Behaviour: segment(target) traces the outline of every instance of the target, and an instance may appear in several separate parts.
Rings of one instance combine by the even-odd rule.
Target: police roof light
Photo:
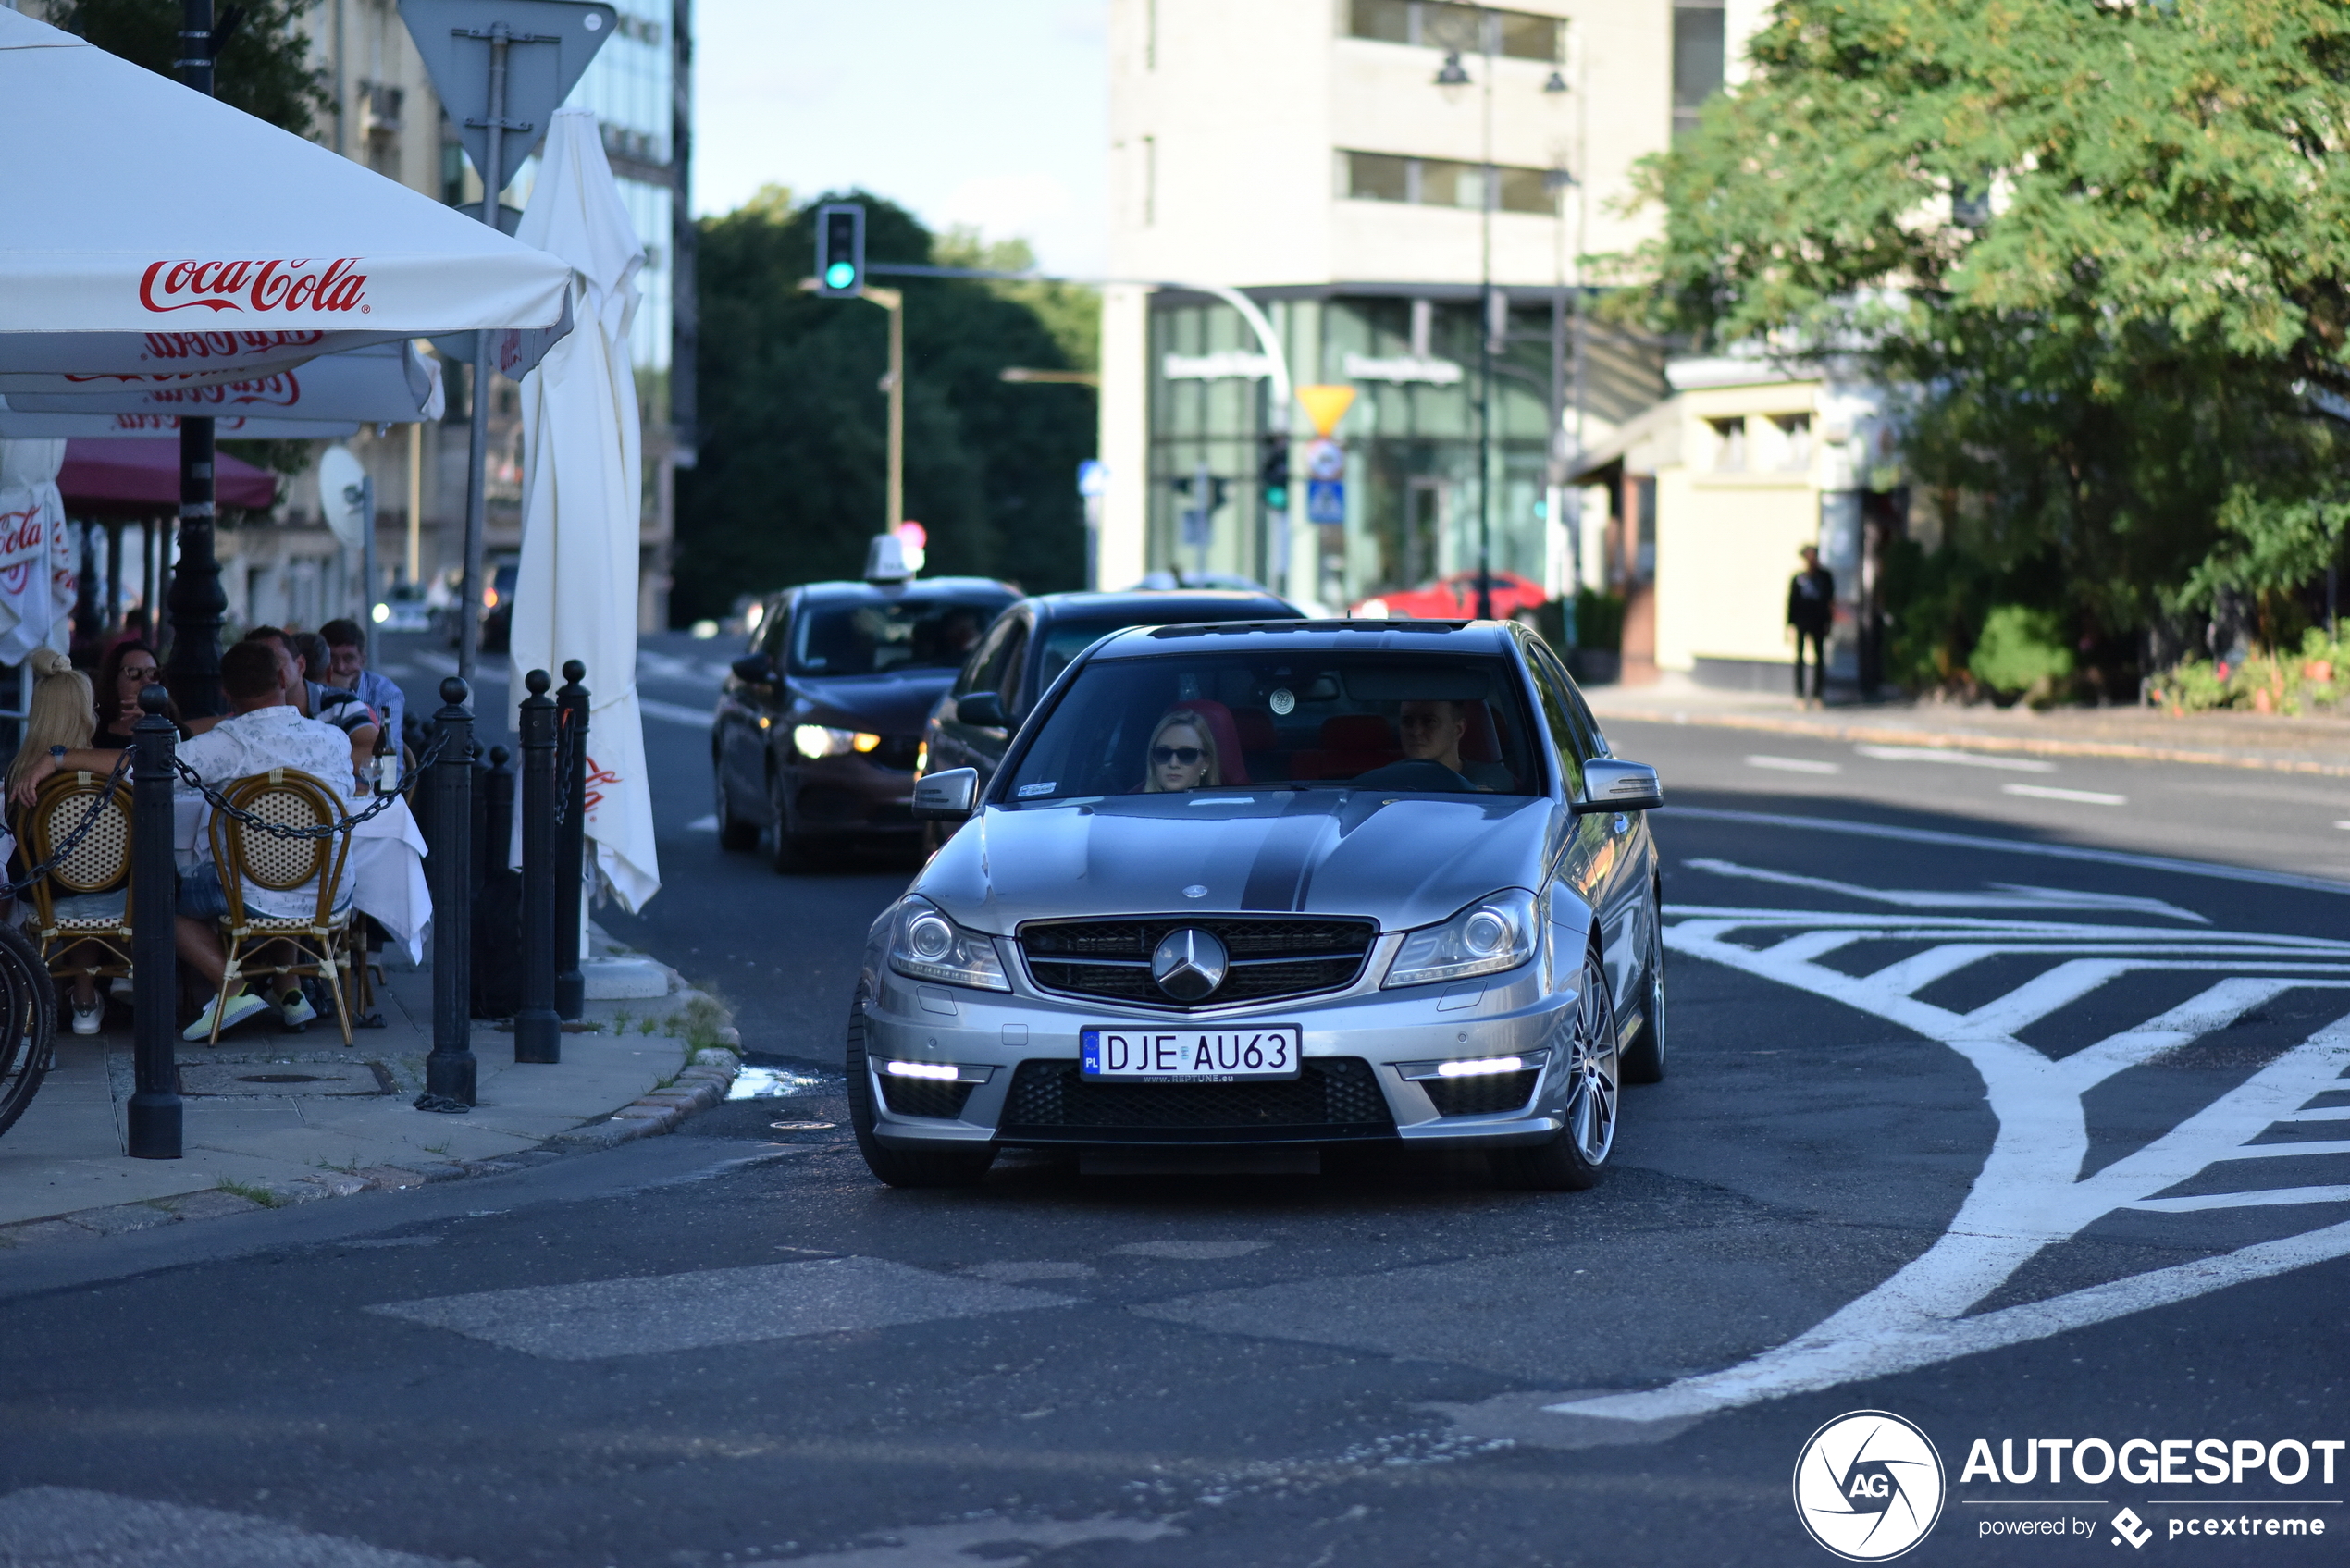
[[[825,297],[857,297],[862,293],[865,281],[865,209],[861,204],[833,204],[820,207],[817,216],[816,292]]]

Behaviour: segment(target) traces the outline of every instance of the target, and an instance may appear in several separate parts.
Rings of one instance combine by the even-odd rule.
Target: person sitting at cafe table
[[[244,640],[274,647],[282,657],[281,673],[286,702],[306,716],[331,726],[348,737],[347,771],[354,781],[372,762],[380,731],[379,716],[353,693],[328,686],[315,678],[326,673],[329,655],[326,644],[314,634],[293,634],[274,626],[259,626],[247,633]],[[315,641],[315,648],[304,646]]]
[[[247,640],[229,647],[221,656],[220,681],[232,711],[203,734],[179,745],[176,755],[210,787],[282,768],[310,774],[343,802],[352,795],[351,744],[339,729],[302,715],[286,699],[282,648],[273,641]],[[224,1031],[270,1007],[272,1001],[241,988],[223,1002],[219,994],[228,960],[216,923],[229,912],[217,865],[204,858],[179,877],[175,940],[179,958],[207,981],[216,994],[181,1037],[192,1042],[210,1038],[216,1010]],[[82,747],[51,752],[38,760],[14,788],[23,798],[60,767],[104,772],[112,768],[117,753]],[[300,889],[276,893],[247,885],[243,898],[255,912],[274,916],[309,916],[316,907],[316,894]],[[289,1027],[305,1024],[317,1015],[298,986],[291,983],[276,1003]],[[197,854],[208,854],[208,835],[199,835]],[[182,781],[178,791],[184,796],[194,792]]]
[[[99,759],[92,772],[110,773],[116,760],[112,754],[91,746],[96,717],[89,677],[71,667],[67,656],[46,647],[35,648],[25,661],[38,678],[32,691],[19,748],[7,772],[10,795],[19,804],[30,805],[37,789],[36,768],[56,757],[87,754]],[[80,972],[72,979],[69,1025],[75,1035],[94,1035],[100,1031],[105,1004],[93,975]],[[119,915],[123,893],[85,895],[104,907],[108,916]],[[94,958],[90,944],[77,944],[70,957],[79,963]],[[53,766],[40,770],[41,778],[55,771]],[[95,909],[74,909],[72,913],[93,913]]]
[[[133,743],[135,726],[142,716],[138,698],[145,686],[161,681],[158,661],[153,648],[143,641],[127,638],[115,643],[106,653],[94,684],[95,729],[89,744],[99,749],[127,750]],[[178,724],[179,717],[175,704],[167,704],[166,714]]]

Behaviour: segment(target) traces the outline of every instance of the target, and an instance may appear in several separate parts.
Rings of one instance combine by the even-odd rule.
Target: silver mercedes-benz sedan
[[[1572,680],[1540,639],[1514,623],[1288,622],[1137,628],[1104,639],[1067,669],[1028,717],[983,793],[969,769],[930,774],[916,784],[916,814],[962,824],[870,933],[847,1031],[848,1093],[859,1146],[878,1179],[906,1187],[977,1182],[1001,1146],[1061,1146],[1096,1154],[1249,1148],[1302,1155],[1426,1144],[1482,1147],[1504,1181],[1574,1190],[1595,1181],[1614,1145],[1622,1083],[1657,1080],[1665,1068],[1657,858],[1644,812],[1662,803],[1653,770],[1613,758]]]

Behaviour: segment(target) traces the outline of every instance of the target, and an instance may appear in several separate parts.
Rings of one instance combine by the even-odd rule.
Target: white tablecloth
[[[406,800],[397,798],[390,807],[354,829],[346,875],[356,908],[373,917],[408,953],[412,963],[421,963],[433,908],[422,861],[428,848]],[[211,856],[205,828],[209,808],[200,796],[184,792],[174,797],[177,861],[183,871]],[[344,809],[354,811],[372,802],[364,800],[348,803]]]

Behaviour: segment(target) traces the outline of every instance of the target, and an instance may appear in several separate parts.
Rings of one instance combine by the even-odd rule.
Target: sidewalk
[[[476,1020],[472,1043],[478,1063],[477,1105],[466,1115],[416,1111],[431,1043],[430,970],[390,967],[376,999],[386,1027],[356,1030],[347,1051],[330,1014],[292,1034],[269,1017],[240,1026],[216,1048],[182,1042],[179,1047],[185,1158],[137,1160],[124,1154],[126,1105],[135,1084],[129,1007],[110,1006],[102,1035],[73,1037],[61,1012],[56,1065],[23,1117],[0,1138],[0,1248],[136,1229],[253,1209],[501,1171],[662,1131],[724,1096],[737,1070],[734,1033],[717,1005],[659,964],[614,950],[596,933],[600,961],[591,965],[590,1000],[579,1023],[565,1025],[560,1065],[515,1065],[507,1029]]]
[[[2230,712],[2177,716],[2141,708],[2058,708],[2047,711],[1905,700],[1842,705],[1799,711],[1790,696],[1705,687],[1671,672],[1652,685],[1588,686],[1583,692],[1600,721],[1621,720],[1694,724],[1803,735],[1839,742],[1950,747],[1976,751],[2123,759],[2350,777],[2350,720],[2330,717],[2287,717]]]

